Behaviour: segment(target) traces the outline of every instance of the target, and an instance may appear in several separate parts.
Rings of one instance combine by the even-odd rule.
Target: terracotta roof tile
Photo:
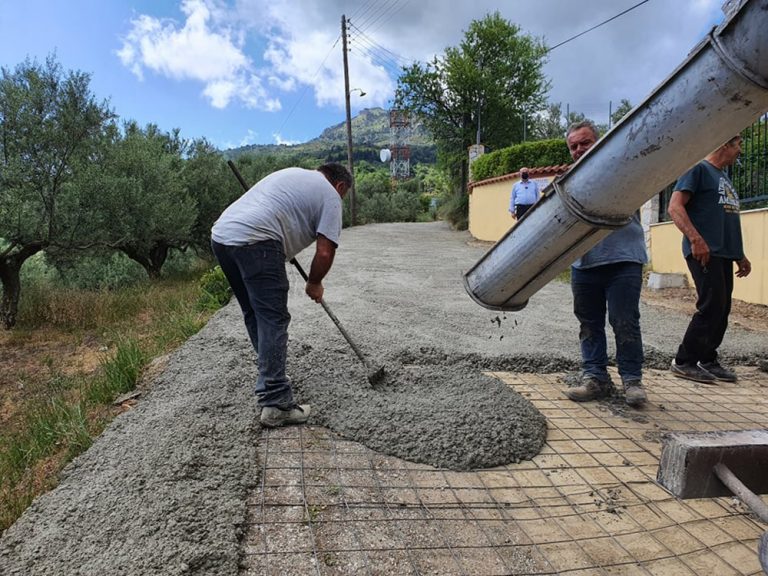
[[[543,177],[556,176],[567,172],[571,165],[572,164],[564,164],[560,165],[541,167],[529,168],[528,171],[531,177]],[[519,179],[520,175],[520,171],[475,182],[470,182],[468,186],[470,193],[475,186],[484,185],[511,180]]]

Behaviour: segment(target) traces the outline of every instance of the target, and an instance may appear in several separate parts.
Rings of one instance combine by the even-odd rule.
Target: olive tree
[[[114,116],[106,102],[97,102],[90,90],[90,75],[75,71],[64,72],[54,56],[49,56],[43,64],[28,59],[13,69],[0,68],[0,282],[2,286],[2,298],[0,302],[0,321],[7,330],[15,325],[21,291],[20,270],[27,259],[44,249],[86,246],[94,242],[97,231],[91,224],[91,213],[95,206],[74,183],[79,170],[89,163],[99,146],[104,133]]]

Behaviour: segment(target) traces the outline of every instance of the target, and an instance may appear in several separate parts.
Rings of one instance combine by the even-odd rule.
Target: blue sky
[[[415,61],[423,62],[458,44],[470,22],[496,11],[526,32],[554,45],[637,4],[639,0],[517,0],[499,1],[391,0],[0,0],[0,65],[11,69],[28,57],[41,61],[53,51],[65,69],[91,73],[91,89],[98,98],[107,99],[120,118],[158,124],[164,130],[179,128],[184,138],[205,137],[220,149],[250,144],[303,142],[318,136],[325,127],[344,121],[344,89],[340,30],[342,13],[350,19],[350,85],[366,93],[352,92],[352,114],[365,107],[390,107],[399,66]],[[611,101],[615,107],[623,97],[638,105],[681,61],[711,27],[722,20],[719,0],[649,0],[627,14],[552,51],[544,70],[552,84],[549,99],[605,123]]]

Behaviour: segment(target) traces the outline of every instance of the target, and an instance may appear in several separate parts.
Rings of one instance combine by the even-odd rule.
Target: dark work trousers
[[[286,374],[286,361],[289,323],[291,318],[287,306],[289,284],[285,267],[285,257],[281,241],[269,240],[245,246],[227,246],[211,241],[212,250],[231,286],[242,311],[246,328],[252,344],[258,355],[258,376],[255,389],[259,405],[286,408],[294,404],[291,383]]]
[[[698,297],[696,305],[697,309],[690,322],[676,356],[675,363],[693,365],[698,362],[707,363],[717,361],[717,350],[722,342],[726,331],[731,308],[733,284],[733,260],[711,256],[706,268],[690,255],[686,261],[694,281]]]
[[[574,301],[574,312],[580,323],[580,339],[582,358],[582,368],[585,375],[592,376],[603,382],[611,381],[608,372],[607,340],[605,330],[606,312],[615,337],[617,368],[623,382],[641,380],[644,357],[640,323],[639,303],[642,286],[642,263],[619,262],[585,269],[571,268],[571,282]]]
[[[533,206],[530,204],[520,204],[515,206],[515,215],[518,220]]]

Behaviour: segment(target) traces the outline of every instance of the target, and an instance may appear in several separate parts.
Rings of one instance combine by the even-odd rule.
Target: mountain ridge
[[[346,121],[324,128],[319,136],[301,144],[257,144],[228,149],[221,152],[229,159],[234,159],[245,154],[263,155],[311,156],[331,160],[346,160],[347,144]],[[361,109],[352,121],[353,155],[355,159],[378,160],[378,150],[391,146],[391,137],[389,112],[379,107]],[[416,161],[434,163],[436,155],[434,141],[420,123],[409,127],[405,140],[411,149],[411,158]]]

